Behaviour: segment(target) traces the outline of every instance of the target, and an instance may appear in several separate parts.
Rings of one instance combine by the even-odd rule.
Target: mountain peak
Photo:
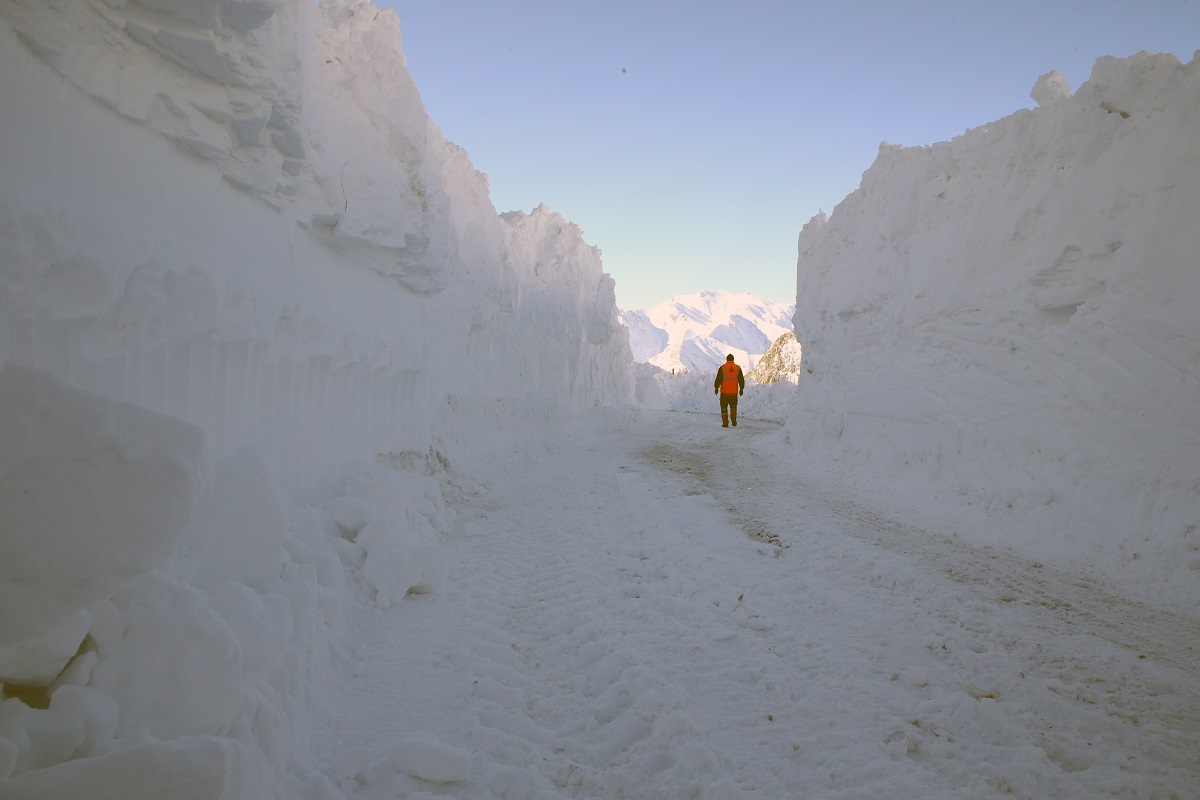
[[[756,383],[765,385],[783,381],[794,383],[798,382],[802,361],[800,344],[797,340],[793,331],[787,331],[775,340],[770,348],[746,376]]]
[[[666,370],[685,371],[706,371],[716,368],[730,352],[744,368],[751,369],[781,334],[792,330],[793,306],[746,293],[735,293],[723,290],[706,290],[694,293],[678,295],[648,309],[618,312],[620,320],[629,330],[634,361],[648,363]]]

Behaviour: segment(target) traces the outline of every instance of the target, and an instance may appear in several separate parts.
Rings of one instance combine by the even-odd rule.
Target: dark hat
[[[730,355],[727,355],[727,361],[734,361],[734,357],[732,354],[728,354]]]

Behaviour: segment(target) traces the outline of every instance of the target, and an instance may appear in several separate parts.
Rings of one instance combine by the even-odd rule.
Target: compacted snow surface
[[[723,430],[715,413],[645,412],[606,420],[469,468],[477,478],[443,476],[456,487],[443,587],[382,613],[361,593],[347,605],[350,624],[337,649],[331,702],[320,725],[321,768],[351,798],[433,797],[796,798],[1192,798],[1200,785],[1200,664],[1193,649],[1200,629],[1193,618],[1125,599],[1112,587],[1017,557],[1001,548],[967,546],[950,530],[925,530],[871,509],[852,493],[790,467],[788,435],[778,424],[750,419]]]

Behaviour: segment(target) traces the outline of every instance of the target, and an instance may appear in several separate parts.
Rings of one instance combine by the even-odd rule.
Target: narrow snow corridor
[[[466,476],[448,491],[456,514],[449,577],[439,589],[380,612],[363,597],[349,609],[352,620],[339,654],[336,716],[318,726],[321,770],[351,798],[783,798],[1194,797],[1200,784],[1200,676],[1191,647],[1200,637],[1196,619],[1124,600],[1095,583],[996,551],[971,549],[947,534],[925,532],[859,506],[850,490],[809,483],[788,466],[779,426],[751,419],[722,430],[715,414],[645,413],[606,422],[486,467],[487,485]]]

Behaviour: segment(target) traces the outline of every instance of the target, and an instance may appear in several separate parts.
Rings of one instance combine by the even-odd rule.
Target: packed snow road
[[[880,798],[1194,798],[1200,795],[1200,677],[1193,647],[1200,639],[1197,620],[1128,601],[1098,583],[990,549],[972,549],[945,532],[922,531],[862,506],[849,488],[806,481],[779,426],[751,419],[724,430],[714,415],[643,412],[491,464],[471,465],[446,483],[455,516],[449,576],[439,589],[381,612],[362,599],[339,653],[341,681],[317,747],[322,771],[350,798]]]

